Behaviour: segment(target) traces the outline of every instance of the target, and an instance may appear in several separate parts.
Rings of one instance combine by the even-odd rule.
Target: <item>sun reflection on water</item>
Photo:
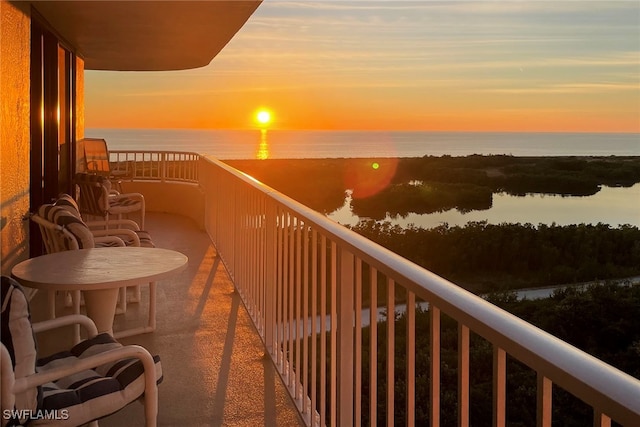
[[[264,129],[260,129],[260,139],[257,152],[256,153],[256,158],[260,160],[264,160],[268,159],[270,154],[269,149],[267,134],[267,129],[262,128]]]

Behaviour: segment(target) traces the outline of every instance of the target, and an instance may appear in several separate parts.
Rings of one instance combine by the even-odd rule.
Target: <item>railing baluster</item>
[[[317,340],[318,298],[318,245],[317,232],[314,228],[311,233],[311,293],[312,297],[311,302],[311,387],[311,405],[310,422],[311,426],[315,426],[317,407],[317,361],[318,357]],[[322,317],[319,322],[323,322]]]
[[[256,193],[256,214],[257,244],[256,250],[258,257],[258,268],[256,281],[259,316],[259,323],[258,327],[264,336],[265,324],[265,316],[266,310],[265,297],[266,271],[267,253],[262,250],[263,247],[265,251],[269,251],[266,239],[265,216],[261,213],[266,212],[266,208],[264,204],[264,198],[258,193]]]
[[[339,297],[336,298],[337,328],[332,328],[337,334],[337,344],[336,359],[337,367],[336,378],[337,396],[336,400],[337,412],[337,426],[349,426],[354,425],[354,301],[355,279],[354,274],[355,260],[353,254],[344,249],[338,250],[336,246],[338,254],[338,275],[339,281],[337,282]],[[356,329],[360,328],[356,324]]]
[[[309,392],[309,323],[314,321],[313,315],[309,317],[309,227],[305,224],[303,232],[303,284],[303,311],[302,315],[303,323],[303,329],[302,333],[303,345],[302,371],[303,375],[302,386],[302,397],[303,401],[302,412],[303,418],[310,414],[307,396]]]
[[[302,398],[303,396],[301,387],[302,383],[301,352],[301,345],[303,338],[301,335],[302,317],[301,319],[302,279],[302,230],[303,225],[299,219],[297,219],[296,236],[296,259],[295,268],[296,272],[295,289],[296,307],[295,330],[296,355],[295,360],[295,380],[295,396],[296,400],[299,404],[300,409],[302,409]]]
[[[276,301],[277,305],[276,310],[277,322],[277,326],[276,330],[277,334],[276,341],[277,345],[276,360],[279,371],[284,374],[284,370],[285,366],[283,360],[285,342],[284,331],[285,324],[284,311],[284,244],[285,238],[284,234],[285,230],[284,223],[284,212],[279,209],[278,214],[277,247],[278,251],[277,264]]]
[[[506,352],[501,348],[494,345],[493,358],[493,426],[498,427],[504,427],[506,424]]]
[[[167,168],[167,164],[166,153],[165,154],[164,152],[159,155],[161,156],[159,160],[160,162],[160,167],[159,169],[161,183],[166,181]]]
[[[406,332],[406,356],[407,400],[406,404],[407,424],[410,427],[415,425],[415,393],[416,363],[416,333],[415,329],[416,311],[415,295],[412,291],[407,291],[406,314],[407,321]]]
[[[283,374],[285,378],[285,384],[290,387],[289,366],[290,357],[289,350],[290,335],[289,312],[289,265],[290,259],[289,250],[289,226],[291,219],[290,214],[287,210],[285,214],[283,229],[284,229],[283,240],[284,247],[283,256],[283,299],[282,303],[283,309],[283,323],[284,327],[283,346]]]
[[[288,283],[289,287],[288,296],[289,307],[288,314],[288,337],[289,341],[287,357],[288,369],[288,384],[291,390],[292,395],[295,399],[296,381],[294,367],[294,354],[295,350],[294,343],[295,338],[294,306],[295,278],[294,274],[295,258],[295,250],[294,241],[295,235],[296,219],[294,215],[290,213],[288,225],[289,232],[288,267],[289,271],[288,276]]]
[[[362,318],[362,259],[356,258],[355,283],[355,319],[354,323],[355,327],[354,336],[355,349],[354,372],[355,376],[354,387],[354,425],[362,425],[362,416],[361,412],[362,400]]]
[[[440,324],[441,322],[440,309],[431,303],[429,308],[430,318],[430,341],[431,363],[430,368],[431,372],[430,389],[430,398],[431,402],[430,411],[430,419],[431,427],[436,427],[440,426],[440,351],[441,333]]]
[[[395,377],[395,372],[394,368],[395,364],[395,283],[391,278],[387,278],[387,427],[394,427],[394,399]]]
[[[376,267],[370,266],[370,361],[369,365],[370,371],[369,375],[370,377],[369,395],[370,401],[369,410],[370,425],[373,427],[377,426],[377,352],[378,348],[377,341],[377,327],[378,323],[377,316],[377,295],[378,289],[377,285],[378,279],[378,273]]]
[[[274,204],[266,202],[265,207],[265,279],[264,288],[265,310],[264,321],[265,339],[267,351],[274,357],[277,352],[277,345],[275,341],[277,336],[276,330],[278,322],[276,313],[277,301],[277,294],[276,290],[277,286],[277,253],[278,249],[277,240],[277,228],[276,209]]]
[[[537,376],[537,427],[550,427],[552,420],[552,382],[538,371]]]
[[[470,355],[470,332],[468,327],[459,322],[458,327],[458,426],[464,427],[469,425],[469,418],[470,368],[469,361]]]
[[[603,413],[595,409],[594,414],[594,427],[611,427],[611,418],[609,417]]]
[[[337,370],[337,360],[338,356],[337,347],[337,329],[340,327],[338,323],[337,306],[337,247],[334,241],[331,241],[330,251],[331,257],[330,296],[330,319],[331,323],[330,332],[330,386],[330,426],[337,426],[337,389],[338,385]]]
[[[320,323],[320,359],[321,363],[320,370],[320,426],[326,426],[326,407],[327,403],[326,386],[327,381],[326,350],[326,335],[327,285],[327,253],[326,238],[323,234],[321,237],[320,250]]]

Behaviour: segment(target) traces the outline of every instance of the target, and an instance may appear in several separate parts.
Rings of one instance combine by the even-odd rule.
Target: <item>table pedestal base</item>
[[[156,282],[150,282],[149,285],[149,301],[148,322],[147,326],[132,328],[115,332],[113,335],[115,338],[119,338],[146,333],[154,332],[156,329]]]
[[[113,336],[113,323],[118,296],[119,288],[114,288],[112,289],[90,290],[84,290],[85,306],[88,317],[90,317],[95,323],[99,333],[107,332]]]

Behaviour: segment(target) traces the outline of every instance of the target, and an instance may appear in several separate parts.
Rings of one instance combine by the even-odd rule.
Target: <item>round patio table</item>
[[[118,332],[115,336],[119,337],[154,331],[156,326],[155,301],[155,292],[156,282],[172,276],[186,268],[189,259],[180,252],[159,248],[123,247],[108,247],[64,251],[40,256],[26,260],[16,265],[12,270],[12,276],[24,286],[47,291],[83,291],[87,314],[95,323],[99,332],[107,332],[113,335],[113,322],[120,288],[146,283],[150,283],[149,322],[147,326]]]

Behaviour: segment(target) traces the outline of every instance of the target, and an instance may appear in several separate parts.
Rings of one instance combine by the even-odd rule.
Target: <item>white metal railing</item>
[[[396,383],[395,360],[397,353],[394,315],[382,325],[377,322],[377,310],[370,310],[370,328],[361,328],[363,309],[385,305],[388,313],[394,313],[397,301],[406,303],[406,378],[402,391],[406,425],[416,424],[416,378],[427,375],[430,379],[429,419],[432,426],[441,425],[441,313],[458,322],[458,386],[457,412],[459,425],[469,426],[470,390],[470,331],[480,335],[493,346],[493,426],[508,425],[506,405],[507,355],[529,366],[537,374],[537,426],[551,426],[552,385],[556,384],[593,407],[594,425],[607,426],[614,420],[628,426],[640,425],[640,381],[608,365],[347,229],[219,161],[201,158],[199,175],[206,199],[206,227],[272,358],[307,425],[359,426],[367,416],[371,425],[376,425],[379,403],[386,409],[386,425],[394,425]],[[416,311],[417,301],[429,302],[430,344],[428,348],[416,348]],[[361,373],[363,358],[368,356],[369,366],[377,367],[379,354],[385,354],[384,376],[379,378],[377,368]],[[429,372],[416,372],[416,356],[426,351],[431,361]],[[368,390],[387,389],[383,402],[379,402],[376,392],[363,401],[363,383],[368,383]],[[386,348],[378,349],[378,330],[385,327],[388,338]],[[363,333],[369,335],[369,348],[362,347]],[[363,406],[369,408],[367,414],[362,413]],[[311,321],[319,317],[329,321]]]
[[[110,159],[111,173],[126,179],[171,181],[194,182],[198,182],[198,174],[199,154],[188,152],[162,151],[111,151],[109,154]]]

